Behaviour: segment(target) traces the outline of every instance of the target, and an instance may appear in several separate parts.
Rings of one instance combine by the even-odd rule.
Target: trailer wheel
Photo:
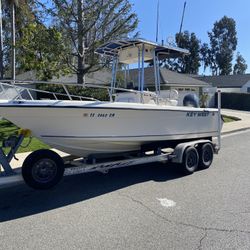
[[[23,164],[22,169],[22,175],[26,183],[31,187],[35,189],[48,189],[56,185],[61,179],[64,173],[64,163],[61,157],[56,153],[50,150],[41,149],[33,152],[26,158]]]
[[[185,151],[184,153],[182,165],[182,169],[185,174],[191,174],[197,170],[199,162],[199,156],[197,151],[195,147],[188,147]]]
[[[202,170],[203,169],[209,168],[213,161],[213,159],[214,151],[212,146],[211,143],[207,143],[203,145],[202,146],[199,151],[199,166]]]

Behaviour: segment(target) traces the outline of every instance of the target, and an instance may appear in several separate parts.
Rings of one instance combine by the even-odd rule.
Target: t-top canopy
[[[133,63],[137,56],[137,52],[136,48],[140,48],[145,47],[145,61],[149,61],[153,60],[153,52],[157,55],[159,59],[172,58],[180,57],[184,55],[188,55],[189,51],[188,50],[179,48],[174,46],[166,45],[160,45],[156,43],[149,41],[141,39],[129,39],[127,40],[117,40],[106,43],[97,49],[96,49],[95,53],[101,54],[105,56],[110,56],[114,57],[119,56],[121,60],[119,61],[126,63]],[[129,61],[128,57],[131,57]],[[126,51],[128,53],[123,53]],[[126,59],[123,57],[127,57]]]

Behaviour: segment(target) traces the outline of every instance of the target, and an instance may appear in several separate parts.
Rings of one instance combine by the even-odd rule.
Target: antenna
[[[181,34],[183,23],[185,11],[186,6],[186,2],[185,0],[184,4],[182,16],[180,27],[179,34]]]
[[[158,43],[158,39],[159,27],[159,0],[158,0],[157,5],[157,15],[156,30],[156,43]]]

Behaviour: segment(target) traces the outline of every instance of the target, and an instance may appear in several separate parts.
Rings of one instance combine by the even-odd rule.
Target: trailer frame
[[[164,163],[177,163],[182,164],[186,149],[191,147],[196,148],[207,143],[211,144],[214,150],[214,154],[219,152],[216,148],[217,145],[213,143],[209,140],[194,140],[196,141],[187,142],[178,144],[175,149],[170,152],[164,152],[161,148],[157,151],[146,152],[136,157],[131,156],[126,159],[106,161],[102,161],[97,163],[96,164],[94,160],[93,163],[86,163],[86,160],[80,158],[76,159],[73,157],[68,157],[62,158],[64,162],[64,176],[68,176],[87,173],[96,172],[107,173],[109,170],[131,166],[140,165],[159,162]],[[16,169],[12,169],[9,163],[11,159],[4,155],[1,148],[0,153],[0,160],[3,167],[6,173],[0,173],[0,186],[13,183],[18,183],[23,180],[21,168]],[[18,144],[20,145],[23,138],[19,136]],[[45,153],[44,158],[48,158]],[[46,187],[41,189],[47,189]],[[16,150],[17,152],[18,146]],[[14,149],[12,153],[14,153]]]

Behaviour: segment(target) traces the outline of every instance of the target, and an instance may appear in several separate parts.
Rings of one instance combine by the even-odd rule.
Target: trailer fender
[[[177,163],[182,163],[183,159],[183,155],[185,151],[188,147],[197,147],[201,144],[209,143],[213,143],[209,140],[194,140],[196,141],[192,141],[178,144],[175,148],[173,153],[174,157],[172,160],[172,162]]]

